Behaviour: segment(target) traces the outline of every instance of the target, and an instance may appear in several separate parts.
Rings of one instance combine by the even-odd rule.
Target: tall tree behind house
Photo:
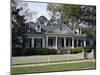
[[[12,47],[23,47],[24,49],[25,45],[25,41],[26,35],[25,35],[27,31],[28,26],[27,26],[25,22],[26,20],[24,18],[25,16],[24,15],[22,16],[18,13],[22,10],[24,9],[20,7],[21,8],[17,8],[17,2],[13,0],[12,1],[11,5],[12,3],[11,10],[12,17],[11,15],[12,21],[11,19],[12,24],[11,28],[12,26]]]
[[[85,24],[87,28],[88,26],[88,29],[94,34],[91,34],[91,36],[95,37],[96,31],[95,27],[96,29],[96,6],[81,5],[66,4],[58,4],[50,3],[49,5],[48,3],[48,7],[47,10],[51,13],[55,12],[55,14],[60,13],[61,18],[60,16],[59,18],[61,19],[62,23],[63,23],[69,26],[70,27],[74,28],[75,27],[79,27],[80,29],[80,26],[78,25],[82,24],[84,28],[84,26]],[[90,32],[86,31],[85,29],[85,32],[83,28],[82,31],[82,33],[86,32],[84,33],[88,35],[89,34],[90,36]],[[55,7],[56,9],[54,12]]]

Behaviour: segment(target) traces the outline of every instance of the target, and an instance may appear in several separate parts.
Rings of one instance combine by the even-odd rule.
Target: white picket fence
[[[54,62],[59,61],[64,61],[73,60],[77,60],[84,59],[84,52],[76,54],[70,54],[56,55],[45,55],[31,56],[25,56],[21,57],[23,56],[19,57],[12,57],[11,60],[12,58],[12,62],[13,66],[15,64],[26,64],[39,63],[48,62],[52,62],[56,61]],[[93,50],[91,53],[87,53],[87,58],[93,58]]]

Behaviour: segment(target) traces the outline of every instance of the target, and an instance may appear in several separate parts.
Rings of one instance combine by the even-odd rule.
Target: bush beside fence
[[[81,53],[83,48],[81,47],[77,47],[79,48],[75,48],[71,49],[71,54],[74,54]]]
[[[90,53],[93,48],[89,47],[76,47],[78,48],[75,48],[71,49],[73,48],[67,49],[62,49],[58,50],[54,49],[42,48],[12,48],[12,56],[25,56],[38,55],[50,55],[63,54],[70,54],[68,53],[73,54],[75,54],[83,52],[83,49],[85,53]]]
[[[46,55],[57,54],[57,50],[55,49],[41,48],[13,48],[12,51],[12,56],[23,56],[36,55]]]

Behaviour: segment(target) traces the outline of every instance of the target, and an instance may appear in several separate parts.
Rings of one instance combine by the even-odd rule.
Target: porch
[[[45,37],[32,37],[27,39],[29,39],[27,43],[25,44],[27,44],[26,47],[33,48],[44,48],[57,49],[71,48],[78,47],[85,47],[86,45],[86,38],[78,37],[74,37],[60,36],[47,36]]]
[[[86,45],[86,39],[85,38],[81,38],[69,37],[64,37],[66,36],[62,37],[56,37],[58,36],[54,37],[46,37],[46,40],[45,45],[46,43],[45,47],[48,48],[52,49],[50,48],[59,49],[71,48],[78,47],[85,47]]]

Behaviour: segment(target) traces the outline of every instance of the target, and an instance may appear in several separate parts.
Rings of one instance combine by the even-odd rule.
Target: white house
[[[28,33],[27,32],[26,47],[29,48],[52,48],[56,49],[69,48],[79,47],[83,46],[81,47],[85,46],[84,47],[93,45],[93,43],[94,39],[92,38],[86,38],[88,37],[84,34],[81,34],[81,31],[79,29],[75,29],[71,30],[72,29],[67,26],[68,25],[61,24],[63,25],[54,25],[50,26],[52,25],[48,25],[36,24],[30,23]]]

